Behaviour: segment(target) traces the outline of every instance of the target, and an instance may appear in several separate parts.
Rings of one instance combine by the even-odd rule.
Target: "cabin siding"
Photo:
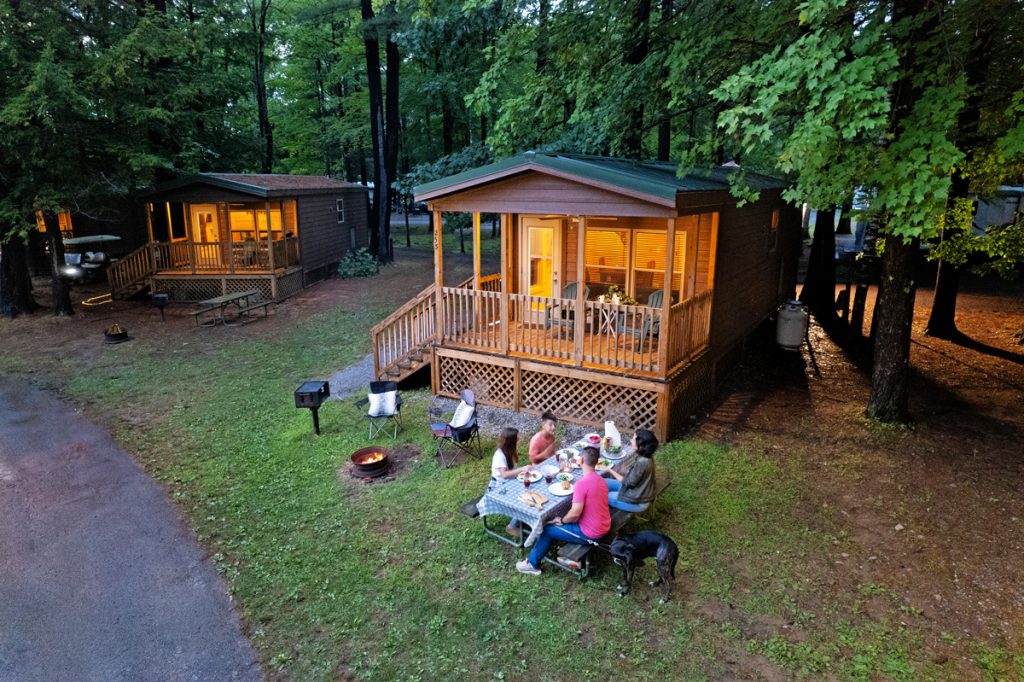
[[[356,248],[367,245],[366,206],[361,189],[328,195],[297,197],[298,230],[303,270],[308,279],[318,279],[326,276],[329,266],[340,261],[352,244],[351,229],[356,228]],[[344,201],[344,223],[338,223],[336,202],[339,198]]]
[[[745,336],[774,312],[783,298],[781,292],[788,290],[795,279],[795,263],[787,263],[783,269],[783,260],[795,260],[791,246],[794,236],[799,241],[799,221],[794,219],[795,213],[787,210],[778,197],[769,194],[766,198],[743,207],[724,207],[720,210],[714,274],[714,302],[710,347],[717,358],[728,354]],[[771,226],[772,214],[775,209],[780,210],[778,243],[772,248]]]
[[[672,217],[676,214],[673,208],[650,203],[628,196],[539,173],[531,173],[495,182],[486,186],[437,199],[430,202],[431,210],[454,211],[509,212],[529,214],[591,215],[622,216]]]

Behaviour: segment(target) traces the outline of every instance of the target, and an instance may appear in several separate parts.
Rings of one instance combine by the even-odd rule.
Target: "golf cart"
[[[96,235],[64,239],[65,256],[65,263],[60,270],[61,276],[73,283],[79,284],[102,280],[105,276],[105,270],[112,262],[107,250],[107,243],[121,241],[120,237],[112,235]]]

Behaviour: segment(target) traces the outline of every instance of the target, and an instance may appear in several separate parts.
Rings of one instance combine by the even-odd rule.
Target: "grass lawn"
[[[496,259],[500,257],[500,232],[492,238],[490,221],[484,221],[481,226],[481,257],[485,259]],[[428,225],[418,224],[410,225],[410,235],[411,249],[417,251],[430,251],[433,247],[431,230]],[[405,226],[400,217],[392,219],[391,232],[397,253],[407,250]],[[445,254],[461,253],[459,231],[454,232],[446,227],[442,241],[442,247]],[[466,228],[464,236],[465,254],[472,254],[473,245],[471,228]],[[493,274],[488,270],[482,274]]]
[[[927,671],[927,662],[914,661],[915,631],[881,627],[860,615],[860,598],[891,599],[883,586],[865,586],[852,602],[803,572],[807,558],[821,551],[840,531],[803,496],[800,474],[756,454],[697,441],[672,442],[658,453],[658,467],[674,479],[649,524],[670,533],[683,549],[675,599],[663,607],[643,581],[653,576],[653,567],[645,568],[631,596],[621,600],[614,591],[619,570],[602,563],[593,579],[583,582],[548,567],[538,580],[514,572],[515,550],[484,535],[480,526],[457,513],[457,506],[483,491],[488,477],[487,461],[474,461],[443,471],[427,456],[392,483],[366,485],[339,482],[336,473],[351,452],[365,444],[364,420],[350,401],[332,402],[321,410],[323,436],[312,436],[309,413],[294,409],[291,393],[299,382],[353,362],[368,351],[368,328],[386,312],[387,305],[370,304],[360,309],[315,314],[275,339],[231,341],[202,353],[139,339],[131,352],[109,352],[87,372],[66,363],[68,393],[91,410],[126,403],[135,419],[112,419],[117,436],[171,492],[227,580],[268,674],[285,678],[450,679],[706,679],[727,676],[818,676],[829,672],[843,679],[912,679]],[[430,397],[422,391],[406,394],[404,440],[430,452],[425,413]],[[804,601],[811,594],[818,611],[807,610]]]

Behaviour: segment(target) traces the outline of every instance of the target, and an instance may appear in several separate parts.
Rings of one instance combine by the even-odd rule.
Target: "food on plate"
[[[568,480],[562,481],[561,486],[562,490],[569,490],[571,487],[571,483]]]
[[[602,458],[598,462],[599,465],[607,467],[610,467],[612,464],[610,460]]]
[[[568,482],[572,480],[572,475],[567,473],[560,473],[557,477],[559,481]]]
[[[601,443],[601,437],[596,434],[592,434],[587,437],[590,445],[595,446],[599,446]]]

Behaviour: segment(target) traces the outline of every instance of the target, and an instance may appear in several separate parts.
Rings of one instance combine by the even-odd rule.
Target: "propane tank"
[[[807,332],[809,321],[809,315],[806,307],[800,302],[796,300],[788,300],[779,308],[777,316],[776,341],[781,348],[788,350],[798,350]]]

